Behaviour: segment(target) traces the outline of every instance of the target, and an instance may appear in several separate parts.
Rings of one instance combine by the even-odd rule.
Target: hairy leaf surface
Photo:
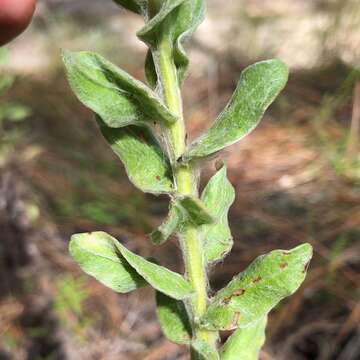
[[[214,219],[216,219],[214,223],[202,226],[202,229],[204,237],[204,253],[206,262],[212,262],[220,260],[231,250],[233,243],[231,232],[228,223],[228,211],[235,198],[235,192],[233,187],[227,178],[227,174],[226,167],[224,166],[210,179],[201,196],[201,200]]]
[[[146,281],[133,269],[119,252],[117,248],[115,239],[105,233],[86,233],[82,234],[77,234],[72,236],[69,246],[70,254],[80,266],[84,272],[94,277],[103,284],[117,292],[122,293],[126,293],[143,286],[147,285]]]
[[[228,338],[221,351],[220,356],[221,360],[258,360],[261,347],[264,345],[265,339],[265,329],[267,321],[266,316],[265,318],[256,323],[245,328],[238,329]]]
[[[201,321],[201,325],[207,329],[212,330],[229,330],[247,327],[263,318],[279,301],[295,292],[299,287],[305,278],[308,265],[312,255],[312,247],[308,244],[303,244],[289,251],[279,250],[273,251],[266,255],[258,257],[246,270],[235,277],[231,281],[227,286],[218,292],[212,300],[207,311]]]
[[[103,124],[101,120],[97,118],[101,132],[110,145],[112,149],[121,160],[124,165],[129,178],[133,184],[143,191],[156,194],[163,193],[168,193],[174,191],[172,172],[171,166],[167,156],[164,152],[150,129],[146,126],[129,126],[118,128],[111,128]]]
[[[175,300],[159,292],[156,292],[157,316],[162,330],[165,336],[171,341],[178,344],[189,344],[192,334],[191,326],[186,309],[182,301]]]
[[[178,117],[171,113],[156,94],[144,84],[131,76],[98,54],[90,52],[73,52],[65,51],[63,54],[63,59],[66,69],[68,79],[71,87],[75,94],[82,103],[100,116],[107,126],[117,128],[132,124],[139,124],[149,122],[158,121],[164,124],[170,124],[176,122]]]
[[[148,261],[140,256],[133,253],[127,249],[117,241],[117,247],[125,259],[152,287],[170,297],[178,300],[182,300],[192,295],[193,290],[190,284],[179,274],[171,271],[164,267]]]
[[[238,85],[232,98],[224,110],[207,132],[193,142],[184,157],[185,160],[191,160],[206,157],[238,141],[251,132],[258,124],[265,111],[284,87],[288,78],[288,70],[285,64],[278,60],[269,60],[256,63],[248,67],[242,73]]]

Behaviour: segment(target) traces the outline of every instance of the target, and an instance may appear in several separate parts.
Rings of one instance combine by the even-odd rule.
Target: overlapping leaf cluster
[[[174,162],[163,145],[157,124],[164,130],[181,120],[167,108],[163,100],[161,85],[161,75],[156,69],[162,41],[166,36],[177,72],[178,85],[184,80],[189,61],[183,47],[185,41],[201,21],[204,11],[204,0],[115,0],[119,5],[144,17],[145,25],[137,34],[149,47],[145,68],[149,86],[137,80],[99,55],[91,52],[64,52],[63,57],[69,82],[75,94],[81,102],[94,112],[101,133],[123,164],[132,183],[142,191],[154,194],[170,194],[169,214],[161,226],[150,234],[150,238],[155,245],[163,244],[174,234],[181,235],[187,226],[195,227],[201,236],[204,264],[210,265],[223,260],[232,248],[233,240],[228,223],[228,211],[235,198],[235,191],[227,177],[227,169],[224,165],[213,175],[199,197],[178,195],[173,172],[178,163]],[[103,232],[95,232],[73,235],[70,244],[70,252],[83,270],[116,292],[125,293],[150,284],[156,291],[157,314],[165,336],[175,343],[191,345],[195,359],[242,359],[255,360],[263,343],[267,314],[280,300],[296,291],[304,279],[312,253],[311,245],[301,245],[290,251],[277,250],[258,258],[209,301],[208,309],[201,319],[195,320],[189,310],[188,301],[193,295],[193,288],[186,278],[132,252],[111,236]],[[227,106],[207,131],[190,145],[181,157],[182,166],[189,164],[196,169],[199,161],[238,141],[255,128],[265,111],[286,84],[288,74],[286,66],[280,60],[269,60],[254,64],[243,71],[234,94]],[[221,330],[236,330],[219,353],[192,335],[194,326],[214,332]]]

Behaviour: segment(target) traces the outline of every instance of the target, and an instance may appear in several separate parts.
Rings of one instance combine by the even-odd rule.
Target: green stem
[[[156,59],[158,70],[161,74],[161,82],[162,94],[166,104],[170,110],[179,116],[179,120],[167,128],[170,154],[173,162],[178,195],[191,195],[198,196],[197,186],[191,166],[178,165],[177,161],[183,154],[186,148],[185,133],[185,126],[183,118],[182,103],[181,95],[178,83],[177,72],[173,59],[172,43],[165,37],[159,44]],[[193,329],[195,338],[205,341],[212,347],[216,348],[216,342],[212,333],[199,328],[196,324],[198,319],[205,313],[207,306],[207,277],[203,257],[202,243],[197,229],[193,226],[189,226],[185,229],[182,240],[181,238],[185,269],[188,280],[194,289],[194,295],[190,304],[193,320]]]
[[[173,62],[172,51],[172,47],[169,41],[165,38],[159,45],[158,54],[158,60],[161,73],[161,77],[163,96],[166,104],[173,113],[179,116],[179,120],[168,128],[168,137],[171,156],[174,163],[184,153],[186,144],[185,143],[185,127],[183,119],[183,113],[181,95],[178,83],[175,66]]]

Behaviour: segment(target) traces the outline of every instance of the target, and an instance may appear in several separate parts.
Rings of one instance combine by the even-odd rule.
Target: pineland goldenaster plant
[[[169,214],[162,224],[150,234],[149,238],[155,246],[163,245],[174,233],[178,237],[184,260],[185,274],[181,275],[134,253],[110,235],[102,231],[72,235],[70,253],[84,271],[118,293],[127,293],[145,285],[153,287],[156,294],[157,316],[164,334],[172,342],[190,347],[191,359],[256,360],[264,342],[267,314],[284,298],[295,292],[303,282],[312,253],[310,244],[302,244],[290,250],[275,250],[256,259],[213,296],[209,297],[207,271],[230,252],[233,241],[227,218],[228,211],[235,198],[234,188],[228,180],[226,165],[220,165],[200,194],[198,184],[201,162],[243,138],[255,128],[265,111],[286,84],[288,76],[287,66],[279,60],[262,61],[248,67],[242,72],[236,90],[226,107],[205,133],[187,145],[181,94],[181,87],[186,75],[189,62],[183,46],[204,17],[204,0],[115,0],[117,4],[143,17],[146,25],[136,34],[149,48],[145,63],[146,85],[94,52],[64,52],[63,57],[69,82],[78,99],[94,112],[100,132],[123,163],[130,181],[141,191],[154,194],[169,194]],[[220,348],[219,331],[232,330],[232,334]]]

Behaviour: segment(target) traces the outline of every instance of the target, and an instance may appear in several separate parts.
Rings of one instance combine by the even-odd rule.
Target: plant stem
[[[179,165],[177,161],[185,151],[186,145],[185,134],[186,134],[182,108],[182,100],[177,77],[177,72],[173,58],[172,44],[165,36],[159,44],[156,62],[161,75],[160,80],[161,82],[162,94],[166,104],[170,110],[179,116],[179,120],[175,123],[168,127],[168,138],[171,156],[175,173],[175,179],[177,187],[177,191],[179,195],[189,195],[198,196],[198,192],[193,170],[190,165]],[[202,329],[197,326],[197,320],[205,313],[207,306],[207,277],[203,257],[202,242],[198,231],[195,227],[188,225],[183,234],[182,243],[182,248],[186,275],[194,290],[194,294],[190,306],[192,318],[194,337],[208,343],[211,347],[216,348],[216,342],[212,333]]]
[[[172,46],[169,40],[165,36],[164,39],[160,42],[158,52],[158,61],[161,74],[161,84],[164,100],[167,106],[174,114],[179,116],[179,120],[168,128],[168,139],[172,161],[175,163],[178,158],[184,153],[186,145],[185,142],[185,127],[183,119],[183,114],[181,94],[179,89],[175,65],[174,65],[172,53]]]

